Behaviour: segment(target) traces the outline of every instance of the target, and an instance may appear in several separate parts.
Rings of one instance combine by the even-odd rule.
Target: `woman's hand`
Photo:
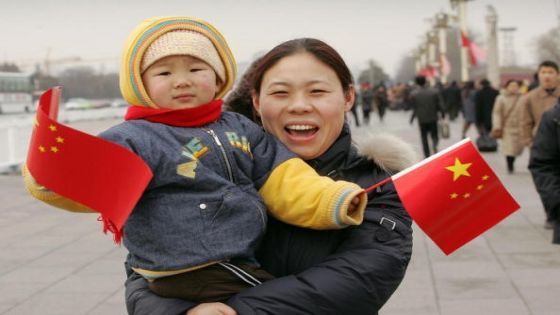
[[[217,302],[213,303],[202,303],[188,311],[185,315],[237,315],[236,311],[232,308],[225,304]]]

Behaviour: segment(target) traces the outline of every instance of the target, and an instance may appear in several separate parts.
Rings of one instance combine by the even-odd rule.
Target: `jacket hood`
[[[353,141],[358,150],[359,154],[366,157],[367,159],[372,160],[381,168],[390,174],[398,172],[414,164],[419,161],[418,155],[411,145],[395,135],[387,133],[379,133],[379,134],[368,132],[363,133],[354,133]]]

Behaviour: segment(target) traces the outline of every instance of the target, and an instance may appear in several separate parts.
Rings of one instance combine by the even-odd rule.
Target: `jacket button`
[[[391,235],[390,234],[391,232],[384,227],[379,227],[381,228],[378,228],[375,234],[375,238],[380,242],[385,242],[389,240]]]
[[[198,206],[201,207],[199,208],[203,210],[207,208],[207,205],[203,203],[202,203]]]

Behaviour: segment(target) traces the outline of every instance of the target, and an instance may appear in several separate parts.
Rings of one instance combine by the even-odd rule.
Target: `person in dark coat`
[[[269,220],[268,229],[257,256],[262,266],[277,278],[238,293],[225,304],[215,303],[196,305],[188,301],[163,298],[150,292],[144,279],[129,270],[126,286],[127,307],[130,314],[202,314],[209,309],[225,313],[234,309],[239,315],[274,314],[328,315],[353,314],[377,314],[402,281],[410,259],[412,248],[411,220],[404,208],[393,185],[389,183],[370,194],[363,224],[352,228],[320,231],[294,227],[273,219]],[[249,117],[257,117],[267,131],[271,132],[321,174],[358,183],[361,187],[367,187],[412,164],[414,160],[414,152],[409,145],[393,137],[372,136],[365,138],[356,146],[344,117],[354,101],[354,93],[351,74],[344,62],[335,50],[322,41],[306,38],[288,41],[274,48],[260,60],[250,77],[254,110]],[[226,101],[232,110],[238,111],[248,105],[247,101],[228,97]],[[276,84],[281,72],[282,84]],[[233,97],[247,93],[231,93]]]
[[[548,212],[548,216],[553,227],[553,238],[552,243],[556,244],[560,244],[560,98],[559,102],[549,110],[543,113],[542,117],[531,147],[529,165],[529,169],[538,192],[543,203]]]
[[[499,95],[499,91],[493,88],[490,83],[486,78],[480,81],[481,89],[477,93],[475,97],[475,122],[481,134],[485,135],[489,133],[492,129],[492,115],[493,109],[495,102],[496,97]]]
[[[373,88],[369,82],[365,82],[361,84],[360,94],[361,98],[362,111],[363,117],[363,122],[365,126],[369,125],[370,118],[370,114],[373,108],[373,104],[374,98]]]
[[[411,125],[416,117],[418,120],[424,156],[427,157],[438,151],[438,147],[439,137],[437,128],[438,118],[439,114],[443,120],[445,115],[440,95],[437,90],[427,86],[427,82],[425,77],[420,75],[415,78],[415,81],[419,88],[413,92],[411,99],[411,103],[413,111],[410,120]],[[432,140],[431,151],[428,141],[428,134]]]
[[[375,91],[374,96],[374,100],[379,119],[380,122],[382,122],[384,118],[386,111],[387,107],[389,106],[389,102],[388,98],[387,91],[382,82],[377,88]]]
[[[454,121],[457,117],[462,107],[462,99],[461,90],[458,85],[456,81],[452,81],[450,85],[446,88],[445,88],[443,93],[444,99],[446,106],[447,112],[451,121]]]

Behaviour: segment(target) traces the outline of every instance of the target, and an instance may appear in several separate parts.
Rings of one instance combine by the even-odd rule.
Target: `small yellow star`
[[[457,157],[455,160],[455,164],[451,166],[445,167],[449,171],[453,172],[453,181],[455,181],[461,176],[470,176],[468,169],[472,164],[473,163],[461,163],[461,162]]]
[[[459,196],[458,195],[457,193],[454,193],[450,194],[450,196],[451,199],[455,199]]]
[[[55,146],[51,146],[51,149],[50,147],[51,152],[56,153],[60,150]]]
[[[483,177],[482,175],[482,180],[485,181],[489,179],[489,176],[488,175],[484,175]]]
[[[463,196],[464,199],[466,199],[470,197],[472,195],[469,193],[465,193]]]
[[[484,185],[480,184],[482,185],[478,185],[477,188],[477,190],[482,190],[484,187]]]
[[[44,146],[40,146],[38,147],[39,151],[44,153],[46,150]]]
[[[64,143],[64,138],[63,138],[59,136],[59,137],[56,138],[56,142],[59,143]]]
[[[55,125],[51,124],[49,127],[50,130],[54,132],[55,131],[57,131],[57,127]]]

